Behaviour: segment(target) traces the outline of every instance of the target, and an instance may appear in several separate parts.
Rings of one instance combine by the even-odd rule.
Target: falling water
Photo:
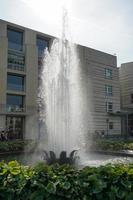
[[[39,92],[39,98],[41,99],[40,103],[41,107],[40,112],[40,118],[43,122],[46,129],[43,129],[45,136],[45,141],[47,137],[47,146],[43,147],[49,151],[54,151],[58,156],[61,151],[67,151],[69,154],[72,150],[79,149],[81,144],[83,132],[83,126],[84,122],[83,111],[82,107],[84,104],[83,99],[83,93],[81,85],[81,77],[79,63],[79,58],[78,60],[76,45],[73,44],[66,39],[66,12],[63,19],[63,28],[62,39],[55,39],[52,44],[50,48],[50,53],[47,49],[45,52],[43,68],[41,74],[41,82]]]

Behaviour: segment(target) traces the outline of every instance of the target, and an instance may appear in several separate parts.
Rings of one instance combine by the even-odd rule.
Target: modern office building
[[[123,132],[127,132],[128,135],[132,135],[133,137],[133,62],[129,62],[127,63],[123,63],[119,69],[120,85],[120,91],[121,105],[121,109],[124,117],[125,114],[125,119],[123,116],[123,122],[122,124]]]
[[[87,78],[90,80],[92,89],[92,101],[93,109],[92,113],[93,119],[93,123],[94,131],[96,131],[102,133],[104,132],[106,135],[110,135],[114,134],[118,135],[121,134],[121,119],[119,115],[117,114],[120,110],[120,94],[119,77],[117,65],[117,61],[116,56],[115,56],[95,50],[90,48],[84,47],[82,47],[83,55],[83,59],[81,67],[84,65],[87,70]]]
[[[49,47],[52,42],[53,37],[15,24],[0,20],[0,129],[8,129],[11,138],[38,138],[38,112],[37,103],[38,83],[40,67],[42,63],[42,53],[46,47]],[[93,49],[78,45],[77,45],[80,61],[80,67],[82,68],[84,79],[88,87],[87,91],[88,93],[88,101],[93,102],[91,113],[93,121],[93,131],[104,132],[106,134],[121,134],[121,126],[120,117],[112,114],[120,111],[120,93],[118,71],[116,57]]]

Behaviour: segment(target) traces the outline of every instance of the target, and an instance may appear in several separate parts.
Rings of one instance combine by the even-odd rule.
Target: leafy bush
[[[74,167],[66,165],[59,166],[59,165],[48,166],[41,163],[34,167],[28,167],[20,165],[17,161],[12,161],[8,163],[2,162],[0,164],[0,199],[3,200],[64,200],[68,199],[75,200],[104,200],[102,199],[111,200],[133,200],[133,164],[126,165],[122,164],[113,165],[109,164],[105,166],[95,167],[86,167],[80,170],[74,168]]]
[[[32,150],[36,144],[36,142],[34,141],[26,140],[28,141],[24,140],[18,140],[14,141],[0,141],[0,152],[9,152],[20,151],[24,151],[25,147],[28,146],[28,149]]]
[[[93,143],[92,148],[95,150],[105,150],[116,151],[129,150],[133,150],[133,141],[121,141],[105,140],[98,140],[94,142]]]

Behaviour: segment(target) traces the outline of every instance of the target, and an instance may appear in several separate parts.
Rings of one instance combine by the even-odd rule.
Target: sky
[[[19,24],[23,26],[43,32],[57,37],[61,37],[62,23],[62,12],[63,8],[66,8],[68,12],[69,24],[69,33],[73,42],[102,51],[115,55],[117,55],[118,63],[119,67],[121,63],[133,61],[133,24],[132,26],[133,18],[133,0],[0,0],[0,19]]]

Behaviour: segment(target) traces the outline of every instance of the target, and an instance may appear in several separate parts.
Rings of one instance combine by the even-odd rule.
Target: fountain
[[[73,165],[75,164],[77,159],[78,159],[78,156],[75,155],[75,152],[77,152],[77,150],[73,150],[70,154],[68,158],[67,156],[67,152],[66,151],[62,151],[60,154],[59,158],[56,158],[56,156],[54,152],[53,151],[49,151],[49,156],[47,151],[43,151],[43,159],[48,163],[46,164],[51,164],[58,163],[62,165],[63,164],[68,164]]]
[[[93,130],[92,124],[93,118],[92,120],[90,108],[93,110],[93,102],[89,102],[91,94],[91,84],[88,79],[88,72],[85,65],[80,66],[78,51],[79,50],[74,44],[67,40],[66,34],[67,28],[66,11],[63,17],[63,24],[62,39],[54,39],[50,47],[50,51],[47,49],[45,50],[42,69],[40,78],[41,78],[39,90],[39,119],[41,123],[41,134],[38,147],[41,155],[41,159],[45,160],[48,164],[52,164],[56,162],[60,164],[68,163],[69,164],[74,164],[80,156],[79,166],[92,165],[98,166],[96,165],[104,164],[109,162],[118,161],[116,157],[112,157],[106,156],[106,158],[103,156],[91,154],[86,154],[85,150],[86,146],[89,146],[88,142],[91,143],[91,139],[86,142],[86,135],[88,134],[88,130]],[[38,159],[38,153],[36,160]]]
[[[75,156],[76,150],[80,148],[81,144],[83,141],[84,132],[83,127],[88,128],[84,124],[86,120],[84,120],[83,111],[83,106],[85,106],[84,98],[85,94],[83,94],[81,80],[81,75],[80,71],[79,62],[77,55],[76,45],[73,44],[66,39],[67,15],[65,10],[63,17],[63,24],[62,39],[55,39],[52,44],[50,48],[50,52],[46,49],[41,74],[41,78],[39,90],[39,94],[40,120],[42,124],[41,132],[44,137],[45,143],[42,142],[43,138],[41,136],[40,142],[42,143],[43,155],[43,159],[47,161],[47,163],[51,163],[58,160],[59,163],[73,163],[75,160]],[[69,157],[66,155],[69,154]]]

